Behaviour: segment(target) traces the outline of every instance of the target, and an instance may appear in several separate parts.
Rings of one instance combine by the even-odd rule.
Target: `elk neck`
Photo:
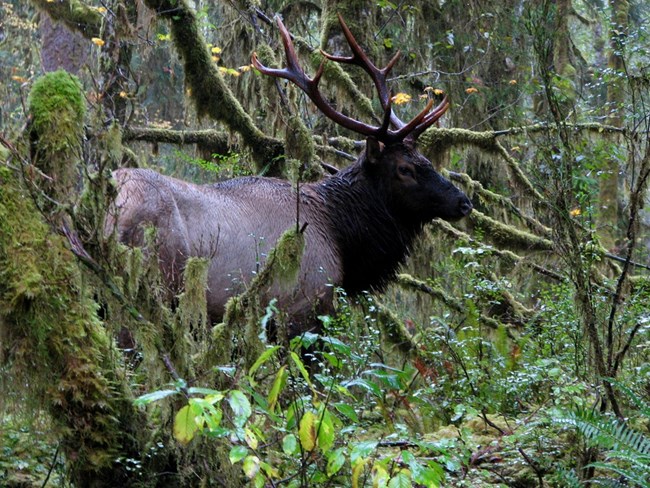
[[[318,184],[315,189],[323,199],[326,220],[341,257],[343,276],[343,288],[352,296],[366,290],[381,291],[395,275],[400,265],[404,263],[410,251],[415,237],[422,229],[423,223],[401,221],[391,211],[385,189],[367,179],[360,164],[354,164],[336,175]]]

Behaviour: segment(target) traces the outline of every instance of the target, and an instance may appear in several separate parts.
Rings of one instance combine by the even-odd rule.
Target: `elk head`
[[[252,57],[252,64],[264,74],[289,80],[297,86],[310,98],[323,114],[341,126],[367,137],[366,151],[354,166],[360,167],[371,183],[381,187],[386,203],[396,218],[406,222],[412,221],[416,226],[437,217],[449,220],[457,220],[469,214],[473,207],[466,195],[435,171],[430,161],[416,150],[417,137],[444,115],[450,104],[446,95],[436,107],[431,99],[422,111],[406,124],[392,110],[392,94],[387,85],[387,76],[399,58],[399,51],[383,69],[375,66],[358,44],[339,13],[339,21],[352,52],[352,56],[334,56],[321,51],[325,58],[313,78],[309,78],[300,66],[290,34],[280,19],[276,16],[287,59],[287,67],[280,69],[269,68],[261,64],[254,53]],[[334,108],[319,91],[318,86],[324,70],[324,64],[327,59],[337,62],[359,66],[370,75],[376,88],[384,112],[381,125],[375,126],[353,119]],[[357,170],[350,167],[348,173],[353,173]]]

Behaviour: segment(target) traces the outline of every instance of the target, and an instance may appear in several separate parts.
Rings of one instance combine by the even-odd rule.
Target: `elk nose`
[[[473,208],[473,206],[470,200],[467,196],[465,196],[461,199],[460,204],[460,206],[459,210],[463,216],[466,216],[470,214]]]

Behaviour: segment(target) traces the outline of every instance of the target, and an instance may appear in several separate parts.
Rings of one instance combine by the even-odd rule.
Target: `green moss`
[[[89,481],[99,477],[115,481],[125,474],[113,463],[118,455],[135,455],[133,444],[134,425],[130,423],[136,414],[129,402],[130,395],[118,373],[119,365],[112,362],[116,356],[111,350],[111,341],[96,314],[96,305],[82,286],[81,276],[74,256],[68,251],[61,237],[52,234],[34,207],[33,202],[19,187],[18,178],[5,168],[0,168],[0,320],[4,356],[10,360],[16,384],[27,385],[34,398],[49,409],[62,440],[62,447],[69,460],[73,479],[80,486],[90,486]]]
[[[518,229],[513,226],[504,224],[474,209],[468,218],[475,226],[483,230],[484,235],[492,242],[496,244],[505,246],[511,249],[526,251],[540,250],[547,251],[554,250],[553,242],[535,235]]]
[[[40,184],[48,196],[58,202],[70,203],[73,197],[78,175],[77,164],[81,158],[84,133],[84,119],[86,110],[82,87],[78,79],[65,71],[61,70],[43,75],[34,84],[29,96],[29,111],[32,121],[30,136],[33,144],[34,163],[48,178]]]

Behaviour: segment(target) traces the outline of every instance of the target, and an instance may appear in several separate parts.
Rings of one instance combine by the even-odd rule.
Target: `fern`
[[[561,417],[553,419],[558,423],[574,427],[582,434],[589,446],[601,448],[605,451],[605,461],[595,462],[589,465],[598,469],[605,473],[611,473],[614,477],[592,479],[592,482],[601,486],[637,486],[643,488],[650,488],[650,439],[642,433],[634,430],[625,423],[615,418],[609,417],[597,412],[580,409]],[[641,408],[643,413],[647,412],[647,405],[641,405],[641,401],[637,398],[640,403],[634,402]],[[625,391],[631,396],[632,391]]]

